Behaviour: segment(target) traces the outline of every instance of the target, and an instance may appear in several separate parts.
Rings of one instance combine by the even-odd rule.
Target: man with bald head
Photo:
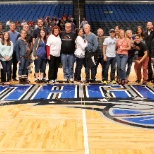
[[[152,40],[154,39],[154,35],[153,26],[152,22],[147,22],[147,30],[148,31],[144,32],[144,40],[146,45],[148,49],[149,62],[148,63],[148,80],[146,81],[152,81],[152,76],[153,72],[152,74],[151,61],[151,48]]]

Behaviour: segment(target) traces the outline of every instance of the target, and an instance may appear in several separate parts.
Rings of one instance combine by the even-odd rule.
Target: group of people
[[[34,60],[35,71],[34,69],[36,83],[53,83],[57,82],[58,74],[58,68],[61,61],[64,77],[64,82],[74,82],[74,81],[87,83],[92,82],[96,82],[97,67],[100,63],[102,67],[101,76],[102,74],[102,83],[106,85],[109,81],[113,84],[124,84],[129,82],[129,77],[133,61],[136,75],[136,82],[145,84],[149,81],[154,82],[154,34],[152,21],[147,23],[147,31],[143,32],[142,26],[138,26],[135,35],[133,35],[131,30],[124,31],[117,26],[109,31],[109,36],[104,38],[103,33],[104,35],[103,29],[99,28],[97,31],[97,36],[91,32],[89,24],[85,21],[81,24],[82,26],[74,32],[71,21],[65,22],[63,31],[57,24],[52,26],[51,32],[45,27],[42,19],[37,19],[37,27],[32,34],[29,34],[29,25],[25,22],[20,33],[16,31],[16,25],[12,21],[9,26],[9,32],[4,32],[1,36],[0,46],[1,78],[3,84],[10,84],[11,79],[17,82],[17,65],[19,65],[18,74],[19,82],[29,83],[28,78],[28,68]],[[84,65],[85,69],[85,80],[83,81],[81,74],[81,70]],[[46,68],[47,62],[49,66],[48,77],[46,73]],[[110,64],[111,68],[110,78],[108,77]],[[74,73],[74,64],[76,61],[76,67]],[[143,73],[141,73],[141,68],[143,68]]]

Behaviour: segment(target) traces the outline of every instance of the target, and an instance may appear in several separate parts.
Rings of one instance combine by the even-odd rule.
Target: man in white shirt
[[[87,22],[85,17],[84,17],[80,25],[80,28],[83,28],[85,24],[88,24],[88,20]]]
[[[115,50],[116,45],[115,30],[113,29],[112,28],[109,32],[109,34],[110,36],[104,40],[103,46],[103,50],[104,60],[106,62],[104,68],[105,66],[104,73],[104,79],[103,83],[106,84],[107,84],[108,78],[108,73],[109,67],[111,64],[111,68],[110,79],[113,85],[114,84],[116,83],[114,79],[115,77],[116,60],[116,48]]]

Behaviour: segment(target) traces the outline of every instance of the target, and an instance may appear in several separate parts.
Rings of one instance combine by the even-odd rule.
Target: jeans
[[[68,79],[73,78],[73,74],[74,62],[75,59],[74,54],[63,54],[62,52],[61,56],[61,60],[63,68],[64,78],[64,79]]]
[[[111,68],[110,79],[111,81],[115,79],[115,75],[116,63],[116,57],[107,57],[107,60],[105,64],[104,75],[104,80],[108,81],[106,80],[108,80],[108,73],[109,67],[111,64]]]
[[[74,80],[81,80],[81,72],[82,66],[83,66],[85,62],[85,58],[76,58],[76,65],[74,77]]]
[[[35,61],[35,73],[39,73],[39,71],[42,73],[44,73],[46,68],[46,59],[42,59],[38,57]]]
[[[48,61],[49,65],[48,79],[50,80],[54,80],[57,79],[58,68],[59,66],[60,57],[55,57],[51,55],[50,56],[50,60]]]
[[[133,57],[128,57],[127,64],[126,76],[129,77],[132,65],[133,61]]]
[[[124,80],[126,79],[126,64],[128,59],[128,55],[124,54],[117,54],[116,57],[117,62],[118,74],[119,79]]]
[[[23,75],[27,75],[28,73],[29,60],[30,59],[21,57],[20,60],[19,67],[19,71],[18,72],[19,76]]]
[[[11,70],[12,60],[8,60],[10,61],[1,61],[2,67],[3,65],[2,74],[2,82],[7,82],[5,81],[9,82],[11,79]],[[7,79],[6,77],[7,74]]]
[[[142,77],[141,72],[141,68],[143,68],[143,82],[146,82],[148,77],[148,65],[149,57],[146,57],[143,62],[139,64],[136,62],[135,63],[134,67],[137,77],[137,79],[141,81]],[[143,57],[138,57],[137,61],[138,60],[139,60]]]

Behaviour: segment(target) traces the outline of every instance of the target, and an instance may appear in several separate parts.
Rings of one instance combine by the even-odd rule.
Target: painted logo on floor
[[[115,85],[107,85],[105,86],[101,84],[78,85],[72,84],[56,84],[50,85],[18,85],[4,86],[0,86],[0,95],[1,105],[13,105],[30,103],[35,106],[40,105],[59,105],[67,107],[79,108],[84,109],[94,110],[99,112],[105,116],[117,122],[133,126],[141,127],[146,128],[154,128],[154,87],[135,85],[127,85],[123,86]]]

